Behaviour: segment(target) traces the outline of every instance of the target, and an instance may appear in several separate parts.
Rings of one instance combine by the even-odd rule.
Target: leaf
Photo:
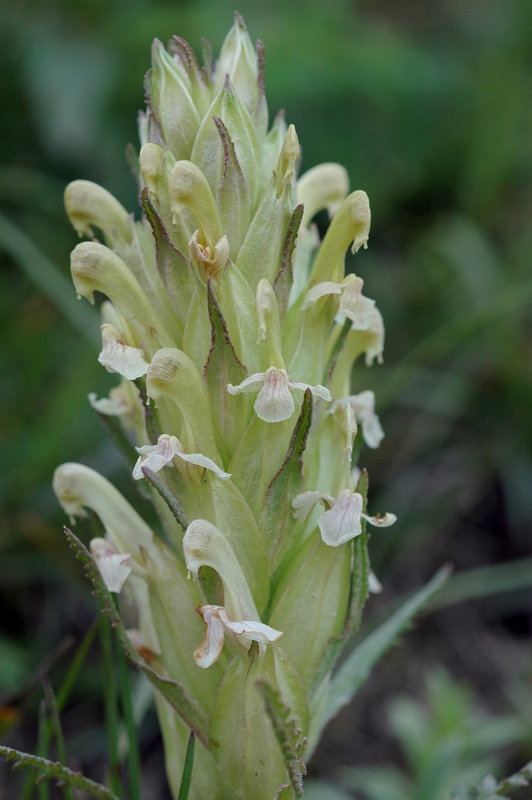
[[[331,682],[326,710],[324,716],[323,725],[333,718],[342,707],[348,704],[367,678],[372,668],[390,647],[394,644],[401,633],[406,630],[412,620],[430,601],[446,581],[450,571],[449,567],[442,567],[425,587],[419,590],[396,612],[365,639],[349,656]]]
[[[280,319],[283,320],[287,307],[293,281],[292,258],[304,210],[304,206],[301,204],[295,208],[291,218],[286,236],[281,259],[281,266],[273,284],[273,288],[277,299]]]
[[[22,768],[27,767],[41,772],[42,779],[47,780],[54,779],[58,784],[64,783],[76,788],[99,800],[119,800],[115,794],[105,787],[87,778],[80,773],[74,772],[61,764],[41,757],[26,753],[4,746],[0,746],[0,753],[6,760],[15,762],[14,768]]]
[[[195,746],[195,734],[194,730],[191,730],[186,752],[182,779],[178,796],[178,800],[188,800],[188,796],[190,788],[193,767]]]
[[[237,157],[234,144],[224,123],[220,117],[215,115],[212,117],[221,139],[224,153],[224,164],[222,178],[217,190],[217,203],[223,230],[229,232],[232,259],[235,260],[249,226],[252,200],[249,186],[245,179]]]
[[[66,762],[66,750],[63,732],[60,717],[57,700],[51,684],[47,676],[43,676],[42,681],[43,688],[50,717],[51,728],[55,736],[58,756],[61,762]],[[73,800],[73,796],[70,786],[64,790],[65,800]]]
[[[196,283],[196,279],[191,262],[173,245],[156,208],[149,194],[148,187],[144,187],[140,198],[142,207],[150,225],[155,240],[157,269],[167,290],[173,308],[180,321],[184,325],[186,321],[189,306]]]
[[[228,332],[228,328],[209,278],[207,287],[208,311],[211,328],[211,347],[203,371],[203,376],[213,411],[212,415],[218,428],[220,440],[224,442],[231,455],[242,435],[242,424],[245,419],[245,406],[247,398],[241,395],[234,397],[227,390],[228,384],[239,385],[247,376],[247,370],[238,358]]]
[[[144,673],[189,726],[195,730],[202,743],[209,749],[207,730],[208,726],[208,721],[203,711],[199,705],[188,693],[182,685],[157,673],[135,650],[131,644],[122,621],[114,605],[112,598],[103,581],[95,561],[90,553],[83,544],[69,529],[65,527],[65,533],[71,547],[75,552],[78,559],[84,566],[85,571],[95,588],[94,593],[100,603],[103,613],[107,614],[123,649],[130,662]]]
[[[288,529],[293,526],[293,518],[292,499],[303,490],[303,457],[312,421],[313,400],[310,389],[306,389],[304,395],[299,416],[293,431],[288,450],[279,470],[267,488],[259,524],[270,562],[277,567],[293,542],[288,537]]]
[[[306,740],[296,722],[292,717],[290,709],[283,703],[279,690],[273,687],[266,681],[259,679],[256,685],[263,696],[267,713],[271,720],[275,735],[279,743],[287,769],[292,788],[297,797],[303,797],[303,786],[302,779],[307,771],[302,759],[306,744]]]
[[[532,783],[532,761],[525,765],[522,769],[508,778],[504,779],[498,783],[492,776],[487,776],[480,784],[476,784],[470,787],[466,787],[463,785],[456,786],[449,800],[510,800],[510,796],[513,790],[522,788],[528,786]],[[520,797],[525,797],[521,793]]]
[[[316,692],[326,675],[333,667],[348,641],[349,637],[359,629],[363,609],[368,595],[369,557],[367,546],[370,536],[366,533],[367,521],[362,517],[361,522],[361,534],[351,541],[352,557],[349,605],[344,628],[342,634],[329,640],[322,662],[317,672],[311,687],[311,696]],[[363,469],[358,482],[356,491],[363,496],[363,511],[367,511],[368,481],[367,471]]]

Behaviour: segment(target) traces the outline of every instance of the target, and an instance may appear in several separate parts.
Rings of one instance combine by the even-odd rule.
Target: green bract
[[[167,51],[157,40],[152,48],[153,64],[147,78],[148,108],[140,123],[139,192],[144,217],[136,222],[107,191],[87,181],[75,181],[66,190],[66,210],[77,232],[91,237],[72,253],[72,274],[77,293],[93,302],[96,289],[110,299],[103,307],[101,364],[123,377],[109,398],[90,400],[100,413],[116,417],[139,454],[133,477],[148,484],[167,542],[163,542],[106,480],[83,465],[65,464],[56,471],[53,488],[70,517],[91,509],[100,517],[107,536],[92,541],[91,550],[108,590],[126,592],[138,607],[138,629],[129,632],[132,645],[175,690],[172,699],[157,697],[170,783],[177,796],[191,717],[201,720],[191,796],[200,800],[270,800],[300,796],[305,761],[319,737],[331,671],[347,637],[358,622],[369,584],[366,524],[389,525],[396,518],[367,516],[367,476],[353,465],[353,443],[359,427],[367,446],[377,447],[383,435],[370,391],[350,395],[350,370],[357,356],[381,360],[385,330],[374,302],[363,295],[361,278],[345,274],[345,252],[366,246],[370,225],[369,203],[364,191],[348,192],[347,174],[337,163],[322,164],[297,179],[300,149],[295,129],[278,116],[269,132],[261,44],[255,49],[238,14],[216,64],[200,68],[188,43],[176,37]],[[312,217],[323,208],[333,217],[322,244]]]

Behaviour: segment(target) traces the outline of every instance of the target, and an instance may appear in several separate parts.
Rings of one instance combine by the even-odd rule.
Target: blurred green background
[[[446,560],[459,571],[530,558],[532,506],[532,313],[532,2],[521,0],[244,0],[238,4],[253,38],[261,37],[266,47],[266,84],[271,118],[282,106],[299,133],[305,170],[324,160],[346,165],[353,189],[366,189],[374,211],[370,248],[351,262],[383,314],[386,326],[385,365],[355,369],[354,390],[374,389],[386,436],[378,452],[362,452],[362,464],[370,469],[372,508],[393,511],[400,518],[394,528],[373,535],[372,564],[386,591],[369,606],[376,616],[392,599],[422,583]],[[75,177],[98,181],[138,215],[138,201],[124,155],[127,142],[137,145],[136,114],[143,105],[143,76],[148,68],[151,39],[182,35],[198,50],[204,35],[217,51],[232,22],[233,3],[226,0],[22,0],[0,3],[0,321],[0,445],[0,664],[0,731],[4,722],[17,746],[32,750],[35,732],[29,719],[39,696],[31,687],[38,666],[68,634],[79,638],[95,614],[90,593],[60,532],[64,520],[51,493],[52,470],[64,460],[83,460],[130,493],[129,479],[88,404],[88,391],[104,393],[116,382],[97,364],[98,322],[85,302],[78,304],[69,282],[69,253],[77,241],[61,208],[64,186]],[[358,701],[331,726],[315,760],[314,772],[372,800],[398,800],[398,778],[376,784],[342,773],[342,767],[395,764],[407,782],[404,797],[431,800],[404,732],[420,714],[431,720],[436,743],[476,725],[473,711],[441,721],[438,703],[460,705],[461,679],[471,685],[469,704],[484,714],[516,720],[532,708],[530,625],[532,561],[522,560],[520,568],[478,574],[457,588],[454,600],[469,593],[490,597],[452,605],[430,615],[376,671]],[[98,761],[98,710],[93,710],[99,675],[95,659],[83,682],[65,724],[81,763]],[[147,797],[163,797],[160,750],[149,714],[144,726]],[[514,766],[530,757],[530,729],[516,724],[514,733],[492,744],[506,747],[494,762]],[[387,717],[388,699],[399,692],[418,698],[407,708],[394,699]],[[443,662],[450,674],[430,671]],[[60,657],[51,674],[65,668]]]

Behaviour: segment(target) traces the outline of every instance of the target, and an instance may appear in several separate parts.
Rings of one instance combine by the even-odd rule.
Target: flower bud
[[[84,180],[76,180],[67,186],[64,197],[65,208],[71,223],[80,236],[93,237],[91,226],[99,228],[104,234],[107,243],[112,245],[116,235],[120,236],[129,243],[132,237],[129,225],[127,212],[123,207],[107,190],[92,182]]]
[[[151,109],[160,126],[163,139],[168,145],[173,155],[177,160],[189,157],[194,139],[200,124],[200,118],[190,93],[190,85],[185,70],[179,68],[178,62],[169,55],[160,41],[155,38],[152,49],[152,68],[148,76],[149,100]]]

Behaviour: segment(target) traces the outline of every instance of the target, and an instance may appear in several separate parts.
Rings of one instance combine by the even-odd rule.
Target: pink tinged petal
[[[244,621],[232,622],[228,619],[223,621],[226,628],[231,631],[242,641],[248,643],[255,641],[261,643],[272,643],[278,640],[283,634],[282,632],[274,629],[267,625],[260,622],[248,621]]]
[[[371,524],[378,527],[388,527],[395,523],[397,519],[396,515],[388,512],[382,516],[378,516],[372,517],[362,514],[363,517]]]
[[[210,459],[201,454],[187,454],[180,452],[175,455],[184,461],[214,472],[221,480],[227,480],[231,478],[231,474],[225,472]]]
[[[340,284],[328,281],[326,282],[319,283],[308,291],[301,306],[301,311],[306,310],[310,304],[318,301],[321,297],[332,294],[342,294],[342,288]]]
[[[103,580],[108,590],[116,593],[120,592],[126,580],[129,576],[132,570],[128,563],[131,558],[130,554],[118,553],[113,550],[109,542],[102,538],[95,538],[90,543],[90,549],[100,571]]]
[[[112,325],[105,323],[102,327],[102,338],[103,348],[97,360],[110,372],[117,373],[129,380],[134,380],[146,374],[150,366],[144,357],[144,353],[142,349],[132,347],[123,343],[118,337],[119,332]]]
[[[363,505],[363,500],[361,494],[353,493],[346,489],[341,492],[332,508],[319,517],[318,524],[324,543],[333,546],[339,546],[361,534],[361,516]]]
[[[353,328],[360,330],[367,330],[371,323],[371,317],[376,302],[362,295],[363,282],[360,278],[353,276],[348,276],[344,282],[343,289],[340,301],[340,312],[353,321]]]
[[[267,422],[279,422],[290,418],[294,412],[295,408],[294,401],[289,390],[289,379],[286,370],[270,367],[264,375],[264,385],[259,394],[255,402],[254,407],[255,412],[259,418]]]
[[[322,385],[317,385],[313,386],[305,383],[297,382],[289,382],[288,386],[292,389],[298,389],[304,391],[309,388],[314,396],[315,395],[323,399],[329,403],[332,399],[330,392],[327,388]]]
[[[243,382],[236,386],[228,383],[227,389],[230,394],[236,395],[242,392],[253,392],[258,390],[257,384],[263,383],[265,378],[265,373],[257,373],[246,378]]]
[[[194,660],[199,667],[205,669],[212,665],[219,657],[222,651],[224,642],[224,625],[219,615],[219,609],[223,607],[205,605],[207,606],[198,606],[197,611],[205,622],[206,626],[201,642],[194,652]]]
[[[180,442],[175,436],[171,436],[167,434],[162,434],[159,438],[157,444],[153,446],[144,446],[136,449],[139,454],[139,458],[133,470],[133,479],[138,480],[145,478],[141,468],[146,467],[155,473],[172,461],[174,457],[182,454],[182,448]]]
[[[110,397],[106,398],[97,399],[97,395],[94,393],[89,393],[88,398],[90,404],[92,408],[101,414],[112,416],[119,416],[128,413],[129,409],[127,405],[124,401],[118,401]]]
[[[317,491],[307,491],[297,495],[292,502],[292,507],[295,509],[293,517],[299,521],[304,522],[308,517],[312,511],[315,505],[319,500],[323,500],[330,507],[335,504],[335,499]]]

